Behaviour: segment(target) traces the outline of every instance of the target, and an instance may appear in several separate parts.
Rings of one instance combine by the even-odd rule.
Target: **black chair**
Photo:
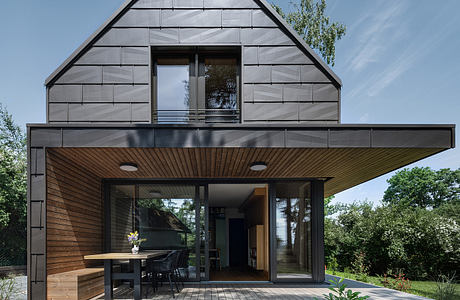
[[[182,284],[182,287],[184,287],[184,281],[189,278],[189,267],[188,263],[189,259],[189,252],[188,248],[180,251],[177,268],[177,275]],[[181,271],[184,271],[184,275],[183,277]]]
[[[173,280],[176,287],[178,293],[179,289],[177,282],[176,276],[176,272],[178,265],[180,252],[176,250],[172,250],[165,258],[158,260],[152,260],[147,262],[146,269],[147,273],[151,277],[153,288],[156,293],[157,287],[157,280],[162,280],[167,278],[169,282],[170,288],[173,298],[175,298],[173,286]]]

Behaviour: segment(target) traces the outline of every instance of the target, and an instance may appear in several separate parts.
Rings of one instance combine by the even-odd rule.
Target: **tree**
[[[280,7],[274,4],[272,5],[275,9],[293,28],[305,41],[308,45],[319,52],[322,57],[326,60],[327,64],[334,66],[335,62],[335,43],[345,35],[346,31],[346,26],[340,23],[331,21],[329,17],[325,15],[326,4],[325,0],[300,0],[300,3],[291,3],[294,12],[284,13]]]
[[[26,239],[27,207],[26,196],[27,192],[26,169],[26,138],[24,133],[19,126],[15,124],[11,116],[4,107],[0,105],[0,265],[25,264]]]
[[[460,168],[456,170],[444,169],[435,171],[428,167],[421,168],[416,167],[411,169],[404,169],[398,172],[388,180],[389,186],[384,194],[383,202],[392,206],[399,205],[411,207],[432,208],[437,208],[446,203],[460,203]]]

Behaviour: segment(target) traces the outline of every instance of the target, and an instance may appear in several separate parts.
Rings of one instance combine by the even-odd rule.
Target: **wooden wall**
[[[94,265],[94,262],[84,261],[83,255],[101,253],[103,249],[103,207],[101,179],[85,169],[76,165],[59,153],[48,151],[47,156],[47,214],[46,218],[47,230],[47,249],[46,266],[48,275],[84,268]]]

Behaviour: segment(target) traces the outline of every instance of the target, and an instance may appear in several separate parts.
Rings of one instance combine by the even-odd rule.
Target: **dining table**
[[[136,300],[140,300],[142,293],[142,280],[141,276],[142,272],[142,261],[145,260],[157,258],[162,256],[168,254],[168,251],[162,250],[152,250],[148,251],[142,251],[137,254],[125,253],[106,253],[90,255],[84,255],[85,260],[104,260],[104,299],[113,299],[113,280],[133,280],[134,291],[133,298]],[[121,272],[113,273],[113,261],[128,260],[133,267],[131,272]]]

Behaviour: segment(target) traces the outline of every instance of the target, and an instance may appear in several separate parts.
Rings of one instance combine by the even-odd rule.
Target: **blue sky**
[[[343,80],[341,117],[343,123],[451,123],[458,124],[460,119],[460,57],[460,20],[458,16],[460,1],[454,0],[372,0],[328,0],[327,12],[332,19],[344,23],[347,27],[347,35],[337,43],[335,72]],[[0,102],[5,105],[20,125],[45,122],[45,95],[44,80],[91,34],[122,4],[124,0],[83,0],[75,1],[39,0],[4,1],[0,14],[0,34],[2,41],[0,48]],[[379,202],[387,185],[386,180],[394,173],[391,173],[336,195],[336,201],[351,202],[355,200],[367,200]],[[411,166],[429,166],[435,168],[460,168],[460,150],[456,148],[419,162]],[[287,10],[289,0],[273,0]]]

